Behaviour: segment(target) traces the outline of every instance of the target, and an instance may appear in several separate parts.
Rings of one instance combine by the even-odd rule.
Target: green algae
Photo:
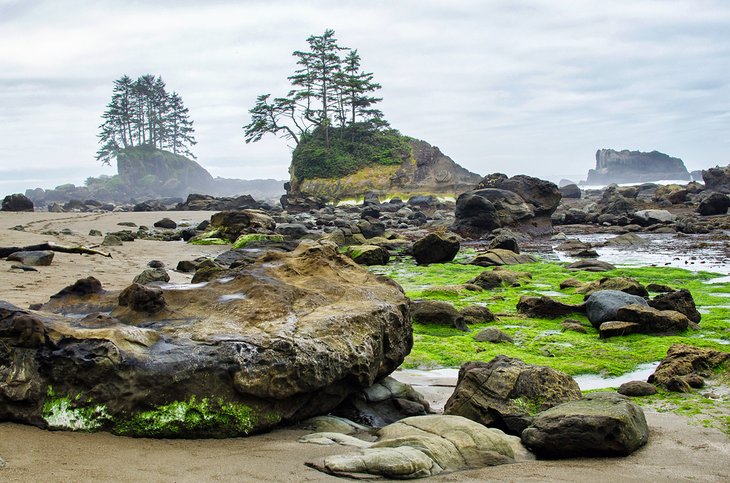
[[[94,431],[103,427],[111,418],[108,413],[106,406],[94,403],[89,398],[83,398],[79,393],[75,396],[62,396],[54,392],[53,388],[49,386],[47,393],[47,397],[42,409],[42,417],[51,429],[78,431]]]
[[[176,401],[158,406],[151,410],[137,413],[132,416],[117,423],[113,430],[116,434],[140,437],[231,437],[247,435],[253,430],[258,420],[254,410],[249,406],[242,404],[204,398],[198,400],[194,395],[186,401]],[[276,416],[266,415],[266,421],[274,420]]]
[[[245,234],[239,236],[235,241],[232,246],[233,249],[237,249],[244,248],[250,243],[256,241],[261,241],[280,242],[284,241],[284,237],[282,235],[262,234]]]

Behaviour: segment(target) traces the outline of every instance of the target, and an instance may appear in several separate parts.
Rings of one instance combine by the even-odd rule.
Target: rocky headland
[[[611,149],[599,149],[596,153],[596,168],[589,170],[585,185],[605,185],[613,183],[638,183],[668,180],[691,180],[690,175],[681,159],[669,156],[658,151],[646,152],[624,150],[618,151]]]

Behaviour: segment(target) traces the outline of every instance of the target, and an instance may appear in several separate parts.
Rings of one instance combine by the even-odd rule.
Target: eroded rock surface
[[[269,429],[281,422],[297,421],[328,412],[352,393],[368,387],[398,367],[413,345],[408,302],[397,284],[377,278],[338,253],[335,244],[304,243],[291,254],[270,252],[246,267],[218,272],[206,283],[183,286],[162,285],[151,292],[140,286],[125,296],[126,306],[119,304],[120,292],[103,292],[88,280],[38,308],[42,311],[24,310],[4,302],[0,304],[0,418],[58,429],[108,429],[121,434],[163,437],[236,436]]]

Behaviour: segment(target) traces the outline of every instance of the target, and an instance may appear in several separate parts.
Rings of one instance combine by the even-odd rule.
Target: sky
[[[306,38],[334,28],[339,44],[359,50],[363,66],[382,85],[380,110],[401,133],[430,142],[463,166],[477,173],[528,174],[555,181],[561,178],[582,179],[595,164],[595,151],[602,148],[660,151],[683,159],[689,171],[730,163],[730,0],[457,0],[221,1],[163,0],[154,1],[0,0],[0,195],[36,187],[51,188],[64,183],[82,184],[86,177],[115,174],[115,167],[103,167],[94,159],[101,116],[111,96],[113,81],[125,73],[134,78],[147,73],[158,75],[183,98],[194,121],[198,162],[215,176],[249,179],[264,178],[286,179],[292,149],[286,140],[270,136],[257,143],[245,144],[242,129],[258,94],[285,95],[289,87],[287,78],[296,68],[292,51],[307,49]]]

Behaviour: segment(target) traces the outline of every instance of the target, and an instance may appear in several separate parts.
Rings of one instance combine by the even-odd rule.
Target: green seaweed
[[[256,241],[261,241],[280,242],[284,241],[284,237],[282,235],[270,234],[255,234],[248,234],[240,235],[235,241],[232,246],[233,249],[237,249],[244,248],[250,243]]]
[[[223,401],[219,399],[215,401],[205,398],[198,400],[195,396],[191,396],[187,401],[176,401],[155,407],[154,409],[137,413],[117,423],[113,430],[116,434],[132,436],[153,437],[182,437],[201,436],[224,437],[240,436],[249,434],[257,422],[257,418],[253,409],[249,406],[242,404]]]
[[[50,385],[47,391],[47,397],[42,409],[42,417],[51,429],[78,431],[94,431],[103,427],[111,418],[108,413],[106,406],[99,404],[94,404],[92,400],[88,398],[84,399],[80,394],[72,397],[67,395],[63,396],[56,394]]]

